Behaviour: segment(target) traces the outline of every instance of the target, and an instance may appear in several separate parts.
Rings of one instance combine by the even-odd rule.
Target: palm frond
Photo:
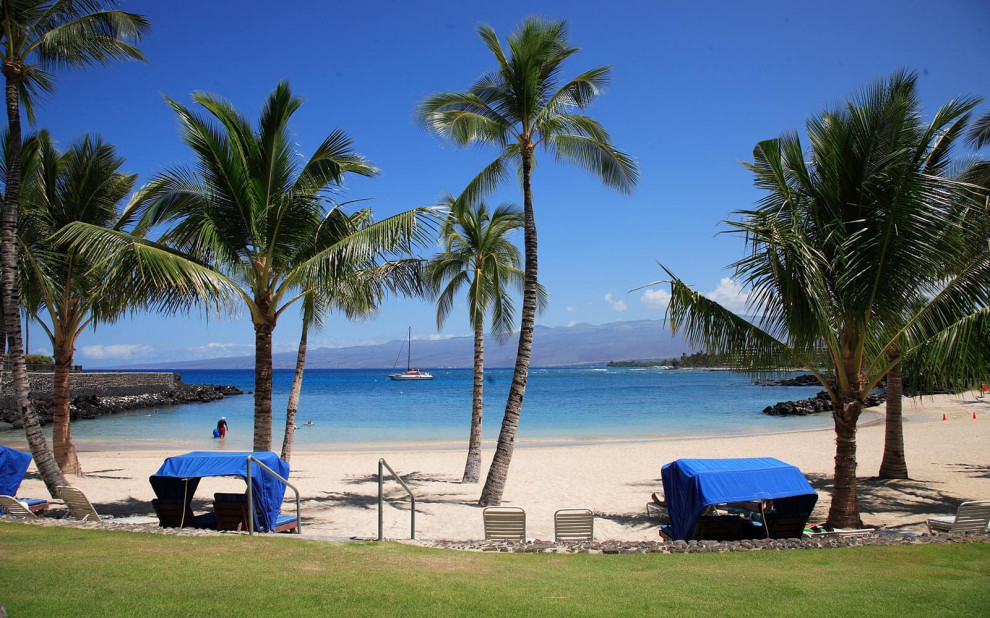
[[[590,137],[569,134],[565,135],[548,135],[544,138],[547,145],[559,160],[574,163],[598,177],[605,184],[624,193],[631,193],[638,180],[638,168],[632,157],[614,148],[608,143]]]

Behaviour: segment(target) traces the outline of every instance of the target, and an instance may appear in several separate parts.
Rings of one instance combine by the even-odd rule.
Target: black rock
[[[831,400],[825,391],[821,391],[813,398],[802,400],[780,402],[763,410],[764,414],[779,416],[801,416],[833,411],[833,406]],[[867,395],[865,406],[870,407],[879,405],[885,401],[885,393],[880,392]]]

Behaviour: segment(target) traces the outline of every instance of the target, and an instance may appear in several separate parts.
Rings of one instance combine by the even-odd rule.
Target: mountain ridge
[[[659,320],[637,320],[633,321],[619,321],[598,325],[584,323],[559,327],[537,326],[535,332],[531,366],[572,366],[605,363],[612,360],[667,358],[693,352],[692,348]],[[389,367],[389,362],[396,358],[405,342],[398,339],[384,344],[335,348],[311,348],[307,354],[306,367],[316,369],[376,369]],[[418,369],[467,368],[473,367],[473,336],[431,340],[413,340],[413,365]],[[182,361],[120,365],[118,369],[254,369],[254,355]],[[485,366],[492,368],[513,367],[515,363],[517,336],[501,346],[487,336],[485,342]],[[296,352],[273,353],[273,369],[294,369],[296,360]]]

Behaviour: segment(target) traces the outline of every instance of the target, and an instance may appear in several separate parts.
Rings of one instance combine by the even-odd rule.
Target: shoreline
[[[562,508],[591,508],[595,513],[595,540],[657,541],[657,524],[644,510],[652,492],[661,490],[660,469],[664,463],[683,457],[775,457],[799,467],[820,495],[811,522],[823,522],[829,505],[835,449],[831,428],[751,435],[609,441],[583,444],[519,440],[507,481],[502,504],[523,507],[527,514],[527,538],[553,539],[553,512]],[[294,450],[289,480],[300,490],[305,534],[330,538],[377,537],[377,460],[384,457],[416,494],[416,538],[423,540],[471,540],[483,538],[481,509],[476,506],[494,450],[493,442],[484,444],[481,483],[461,484],[467,446],[417,445],[414,449],[402,444],[353,446],[347,451]],[[875,478],[882,455],[884,431],[882,412],[859,424],[858,439],[859,504],[865,525],[900,527],[922,530],[927,516],[953,514],[961,501],[990,498],[990,401],[958,396],[934,396],[920,403],[907,401],[904,407],[904,434],[910,480],[890,481]],[[140,448],[79,451],[79,458],[87,476],[69,477],[69,483],[82,489],[100,512],[119,518],[133,516],[154,517],[150,502],[154,496],[147,478],[169,457],[185,450]],[[391,478],[385,482],[385,537],[393,539],[409,539],[409,499]],[[196,513],[210,511],[213,492],[243,491],[243,482],[235,478],[203,478],[192,507]],[[18,495],[43,498],[47,494],[33,463]],[[294,510],[293,493],[289,490],[284,512]]]
[[[632,436],[606,436],[598,438],[560,436],[556,437],[517,438],[515,444],[517,448],[545,448],[635,444],[662,442],[795,434],[810,432],[834,431],[832,426],[813,428],[745,430],[737,432],[717,432],[656,434],[638,437]],[[322,448],[294,445],[293,454],[305,454],[368,452],[377,449],[409,451],[466,449],[467,438],[460,440],[354,442],[333,442]],[[108,451],[163,451],[174,449],[201,450],[236,450],[225,448],[203,449],[201,442],[184,440],[106,439],[81,438],[75,437],[73,442],[77,452],[98,453]],[[0,433],[0,444],[23,450],[29,450],[26,440],[19,429]],[[865,409],[856,427],[861,428],[882,423],[884,416],[881,406]],[[494,450],[497,439],[485,439],[482,443],[482,448]],[[273,433],[273,451],[276,446],[278,430]],[[214,439],[210,444],[215,448],[219,444]],[[822,412],[823,417],[831,414]]]

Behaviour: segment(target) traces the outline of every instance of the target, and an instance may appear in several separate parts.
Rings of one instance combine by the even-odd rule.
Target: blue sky
[[[128,160],[125,169],[145,182],[165,166],[191,161],[163,95],[189,105],[191,91],[202,90],[226,96],[252,120],[279,79],[289,79],[294,93],[306,101],[292,123],[300,151],[309,154],[337,126],[350,133],[357,150],[383,169],[383,177],[348,181],[347,198],[369,198],[378,219],[411,207],[432,204],[445,192],[457,192],[494,154],[486,149],[458,149],[430,135],[413,121],[413,107],[431,92],[465,89],[494,63],[475,32],[480,22],[489,24],[504,37],[529,14],[568,20],[572,44],[583,49],[567,64],[567,77],[604,63],[613,66],[612,86],[588,112],[611,131],[616,146],[638,159],[642,180],[633,195],[616,194],[582,171],[542,159],[534,177],[534,202],[540,241],[540,278],[551,294],[551,306],[537,321],[548,326],[663,317],[663,295],[657,288],[628,292],[661,277],[658,260],[698,289],[737,307],[741,297],[725,266],[743,254],[740,238],[718,234],[719,222],[760,197],[739,161],[750,160],[755,143],[804,126],[805,118],[901,66],[917,71],[926,115],[954,96],[990,94],[990,3],[985,0],[851,2],[520,2],[355,2],[224,0],[129,0],[122,8],[148,16],[154,28],[142,46],[149,63],[127,63],[61,76],[56,93],[37,110],[38,123],[65,145],[87,132],[102,134]],[[206,319],[194,310],[189,316],[136,315],[82,334],[76,346],[76,362],[92,367],[253,353],[253,330],[246,312],[232,319]],[[401,338],[410,324],[418,338],[469,334],[464,308],[456,308],[442,332],[436,332],[435,307],[425,300],[389,300],[375,318],[355,324],[337,316],[310,338],[310,347],[378,343]],[[275,351],[295,351],[300,327],[298,312],[289,309],[275,330]],[[31,352],[51,351],[40,328],[31,328]],[[508,186],[490,201],[522,203],[517,186]]]

